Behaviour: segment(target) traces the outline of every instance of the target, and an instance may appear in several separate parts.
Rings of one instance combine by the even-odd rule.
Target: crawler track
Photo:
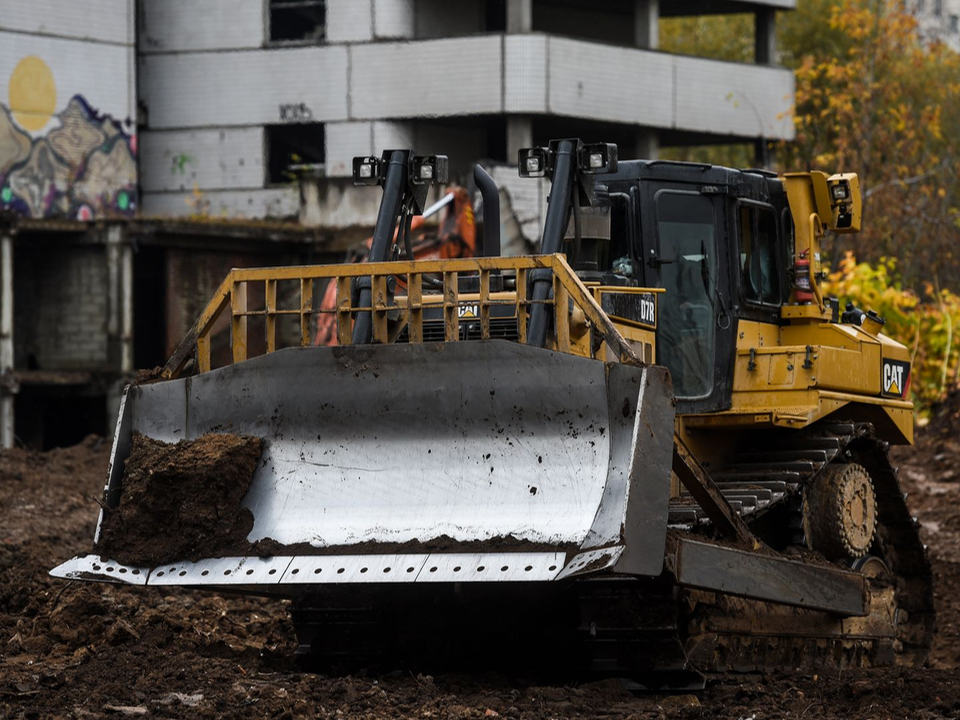
[[[820,424],[803,432],[771,433],[737,455],[733,463],[715,476],[721,490],[763,541],[806,557],[802,516],[803,490],[833,461],[856,462],[867,468],[873,480],[878,506],[878,533],[870,555],[886,564],[887,573],[869,581],[869,616],[839,620],[826,613],[776,606],[761,602],[687,590],[680,591],[680,622],[685,650],[692,665],[707,672],[805,666],[868,667],[898,664],[921,665],[929,653],[935,621],[931,567],[918,534],[918,524],[910,515],[885,443],[875,439],[872,426],[865,423]],[[709,521],[699,508],[691,512],[689,500],[683,496],[671,504],[670,525],[692,532],[709,533]]]

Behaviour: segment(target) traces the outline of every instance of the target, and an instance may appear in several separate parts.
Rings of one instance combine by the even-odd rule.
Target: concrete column
[[[126,241],[125,228],[122,224],[114,223],[106,227],[106,251],[108,270],[108,312],[107,316],[108,356],[110,364],[123,373],[132,372],[134,368],[133,347],[133,256],[132,249]]]
[[[14,447],[14,385],[12,375],[14,364],[13,334],[14,326],[13,299],[13,236],[8,231],[0,234],[0,375],[3,381],[0,390],[0,446],[6,450]]]
[[[772,65],[776,63],[775,11],[771,9],[760,9],[755,14],[755,62],[760,65]]]
[[[533,0],[506,0],[507,4],[506,13],[506,30],[508,34],[527,33],[532,32],[532,8]]]
[[[518,152],[521,148],[533,146],[532,119],[528,116],[508,116],[506,122],[506,158],[508,163],[513,164],[517,162]]]
[[[638,48],[656,50],[659,46],[659,0],[635,0],[635,43]]]
[[[655,160],[659,158],[659,141],[657,131],[650,128],[639,128],[637,131],[634,155],[629,158],[625,157],[622,159],[640,159]]]
[[[126,373],[134,371],[133,332],[133,249],[129,243],[124,242],[121,249],[120,270],[120,298],[121,302],[120,313],[120,371]],[[158,327],[153,331],[160,331]]]
[[[110,224],[103,230],[106,249],[107,271],[107,355],[108,363],[113,367],[119,368],[120,362],[121,306],[121,241],[122,233],[119,224]]]

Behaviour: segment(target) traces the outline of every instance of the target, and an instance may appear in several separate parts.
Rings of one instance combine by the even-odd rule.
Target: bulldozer
[[[225,431],[261,437],[264,450],[242,504],[252,512],[251,548],[269,539],[271,551],[168,559],[168,563],[130,567],[98,553],[82,554],[50,571],[59,578],[290,597],[300,659],[320,663],[403,654],[423,658],[429,644],[458,648],[469,638],[498,652],[512,639],[587,673],[628,678],[646,688],[699,686],[708,673],[804,667],[864,667],[925,662],[935,627],[931,569],[887,449],[913,440],[909,351],[882,333],[884,318],[825,294],[821,242],[827,233],[859,232],[862,200],[856,174],[784,173],[661,160],[619,161],[617,145],[566,139],[519,151],[520,175],[549,178],[551,188],[538,255],[500,257],[498,188],[479,165],[474,176],[483,201],[484,233],[473,258],[400,259],[410,217],[422,212],[428,187],[448,183],[448,159],[399,149],[353,159],[354,183],[381,189],[381,203],[367,264],[232,270],[166,366],[159,382],[129,386],[121,406],[97,532],[123,498],[124,464],[136,435],[171,443]],[[232,361],[212,368],[210,336],[222,315],[231,334]],[[338,347],[312,347],[310,333],[317,311],[335,317]],[[266,354],[247,357],[248,322],[265,320]],[[337,287],[335,306],[314,310],[312,283],[327,281]],[[278,347],[277,322],[292,318],[300,327],[291,347]],[[278,308],[277,286],[300,285],[300,306]],[[263,307],[248,307],[247,288],[263,285]]]

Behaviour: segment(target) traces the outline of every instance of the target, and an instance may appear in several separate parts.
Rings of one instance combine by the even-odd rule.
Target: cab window
[[[661,286],[666,290],[660,309],[658,350],[661,362],[670,369],[676,396],[680,398],[702,398],[711,395],[714,383],[716,347],[716,311],[718,260],[716,252],[714,203],[698,193],[662,191],[655,198]]]
[[[739,259],[742,293],[746,301],[762,304],[777,305],[781,303],[781,274],[778,261],[777,244],[777,215],[773,208],[745,203],[740,203],[738,211]]]

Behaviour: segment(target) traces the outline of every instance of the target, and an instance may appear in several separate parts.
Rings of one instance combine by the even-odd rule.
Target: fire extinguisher
[[[813,296],[810,275],[810,260],[807,256],[808,250],[804,250],[800,255],[795,262],[794,271],[794,284],[796,301],[801,303],[806,302],[813,302]]]

